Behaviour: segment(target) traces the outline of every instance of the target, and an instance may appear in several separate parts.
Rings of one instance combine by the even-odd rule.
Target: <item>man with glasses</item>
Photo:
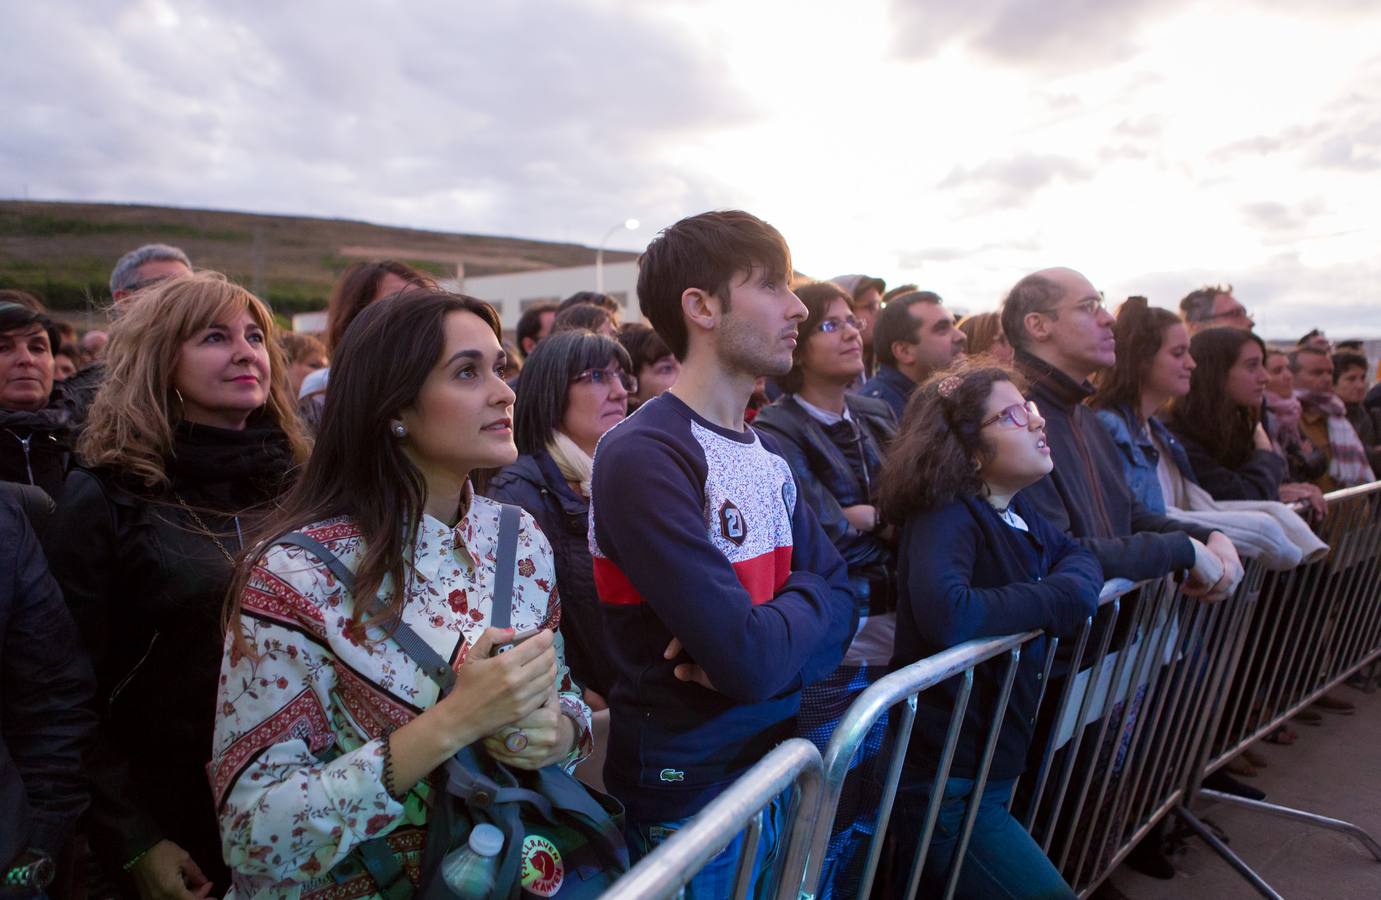
[[[1096,370],[1112,366],[1115,360],[1114,319],[1104,306],[1102,297],[1082,274],[1068,268],[1052,268],[1022,278],[1005,299],[1002,310],[1002,326],[1014,348],[1016,366],[1029,381],[1028,397],[1040,405],[1055,466],[1051,475],[1027,489],[1027,495],[1050,521],[1069,532],[1099,557],[1106,578],[1121,577],[1139,581],[1183,570],[1191,571],[1191,589],[1215,600],[1227,595],[1242,575],[1242,565],[1232,544],[1222,533],[1152,513],[1135,500],[1126,484],[1114,444],[1092,410],[1082,402],[1094,392],[1088,380]]]
[[[1180,301],[1181,316],[1191,335],[1210,327],[1230,327],[1248,331],[1253,329],[1254,321],[1245,308],[1232,294],[1233,288],[1229,286],[1206,286],[1193,291]]]
[[[957,327],[953,315],[945,308],[939,295],[929,291],[914,291],[893,298],[879,315],[874,331],[874,344],[879,364],[876,374],[858,389],[863,396],[881,399],[889,405],[900,423],[907,400],[916,387],[935,372],[947,368],[964,354],[967,338]]]

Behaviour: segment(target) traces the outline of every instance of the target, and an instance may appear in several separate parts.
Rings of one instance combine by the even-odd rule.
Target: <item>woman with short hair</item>
[[[572,676],[578,684],[599,696],[590,698],[594,705],[601,708],[615,677],[609,655],[604,652],[603,628],[588,541],[590,484],[595,450],[601,436],[625,418],[629,395],[637,389],[628,352],[614,339],[585,331],[561,331],[541,341],[526,360],[514,408],[514,428],[519,457],[490,480],[485,493],[495,500],[520,506],[533,516],[555,552],[556,575],[563,601],[561,631]]]
[[[39,531],[53,503],[60,499],[71,456],[74,409],[63,390],[55,388],[55,351],[59,334],[50,319],[39,311],[17,302],[0,301],[0,481],[16,483],[34,528]]]
[[[213,272],[152,285],[129,302],[112,328],[105,377],[77,448],[82,467],[72,471],[45,543],[48,558],[92,657],[98,682],[99,742],[92,764],[93,802],[85,821],[92,848],[112,879],[128,873],[142,898],[186,898],[228,886],[204,767],[211,738],[221,650],[220,614],[243,537],[285,491],[309,448],[297,424],[272,314],[255,296]]]

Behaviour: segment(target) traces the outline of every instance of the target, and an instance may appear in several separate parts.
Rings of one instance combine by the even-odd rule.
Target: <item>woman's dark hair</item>
[[[1365,372],[1369,371],[1369,363],[1365,355],[1349,351],[1332,354],[1334,384],[1338,382],[1349,369],[1360,368]]]
[[[621,327],[618,336],[618,341],[628,353],[631,361],[631,374],[639,375],[643,368],[652,366],[665,357],[673,355],[667,345],[651,326],[641,322],[628,322]]]
[[[591,291],[581,291],[571,295],[560,302],[556,308],[558,314],[579,305],[591,305],[611,313],[617,313],[621,311],[621,307],[618,301],[606,293]]]
[[[250,545],[239,566],[228,599],[227,625],[240,640],[239,602],[253,566],[275,537],[324,519],[348,514],[358,526],[365,550],[352,593],[358,598],[373,597],[387,575],[397,587],[386,609],[372,621],[391,621],[404,602],[404,549],[415,539],[425,502],[425,480],[389,428],[399,411],[415,404],[421,388],[440,359],[445,345],[445,317],[461,311],[478,317],[498,336],[502,335],[498,314],[486,303],[476,298],[416,287],[369,305],[356,317],[336,348],[325,405],[313,452],[279,512],[260,529],[261,540]]]
[[[566,408],[571,378],[590,368],[604,368],[615,362],[631,374],[633,370],[629,354],[618,341],[604,335],[582,330],[570,330],[551,335],[539,343],[526,360],[518,387],[514,411],[515,441],[520,454],[534,455],[546,447],[561,424]]]
[[[22,329],[26,330],[35,324],[40,325],[48,335],[51,350],[56,353],[62,344],[60,331],[54,322],[45,314],[20,303],[9,301],[0,301],[0,334]]]
[[[45,312],[45,307],[38,297],[29,292],[17,289],[0,289],[0,304],[7,303],[15,303],[40,313]]]
[[[979,354],[935,374],[915,390],[906,407],[899,432],[890,447],[878,477],[881,488],[879,502],[882,518],[901,526],[911,515],[940,507],[962,496],[981,495],[985,489],[976,464],[985,464],[992,453],[991,445],[982,437],[982,423],[987,416],[987,401],[995,384],[1009,381],[1022,388],[1021,376],[989,356]]]
[[[1261,349],[1264,363],[1267,351],[1263,341],[1253,333],[1230,327],[1213,327],[1199,332],[1190,339],[1190,352],[1197,366],[1191,376],[1191,387],[1187,395],[1172,402],[1168,419],[1173,429],[1197,443],[1220,464],[1230,469],[1239,468],[1251,458],[1254,449],[1253,433],[1259,418],[1260,410],[1237,405],[1226,393],[1227,376],[1246,346],[1253,343]]]
[[[1150,306],[1145,297],[1130,297],[1118,308],[1114,329],[1116,360],[1113,366],[1096,374],[1093,380],[1098,392],[1088,402],[1095,408],[1111,408],[1128,407],[1139,411],[1142,387],[1156,356],[1164,345],[1166,331],[1173,325],[1182,325],[1181,319],[1169,310]]]
[[[799,339],[793,352],[791,370],[775,380],[783,392],[791,394],[798,393],[804,383],[804,373],[802,369],[802,360],[807,350],[807,344],[817,331],[834,301],[841,299],[845,301],[852,313],[854,299],[843,287],[831,281],[819,281],[793,287],[793,291],[807,308],[808,316],[798,327]]]
[[[596,332],[605,327],[612,321],[609,313],[601,307],[586,303],[574,305],[563,311],[558,312],[553,321],[551,333],[572,330],[585,330]]]
[[[413,287],[438,290],[434,279],[403,262],[391,260],[370,263],[362,262],[353,264],[346,269],[335,284],[328,303],[328,318],[325,341],[329,354],[334,354],[351,322],[366,307],[373,302],[382,281],[389,274],[397,276]]]

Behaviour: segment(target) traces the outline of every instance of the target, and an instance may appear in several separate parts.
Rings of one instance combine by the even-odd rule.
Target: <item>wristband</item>
[[[24,852],[13,862],[3,877],[3,886],[7,888],[19,888],[42,892],[52,881],[55,873],[54,861],[45,853],[32,849]]]

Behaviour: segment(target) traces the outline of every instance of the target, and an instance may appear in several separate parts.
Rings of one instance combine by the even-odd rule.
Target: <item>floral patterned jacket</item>
[[[234,874],[231,897],[350,898],[375,894],[374,881],[349,862],[342,873],[328,874],[362,841],[384,836],[415,881],[424,840],[430,781],[420,781],[400,804],[383,786],[383,737],[437,702],[439,688],[391,641],[371,640],[354,616],[355,600],[315,557],[296,547],[276,545],[261,557],[242,596],[242,627],[258,658],[238,653],[229,638],[222,663],[212,759],[208,769],[217,806],[224,856]],[[498,542],[499,504],[476,496],[454,530],[432,517],[423,517],[409,574],[403,619],[457,668],[488,623]],[[518,630],[559,626],[560,610],[551,548],[529,514],[521,514],[511,625]],[[357,526],[344,517],[314,524],[302,530],[326,546],[354,571],[364,550]],[[590,714],[561,657],[558,674],[559,701],[579,725],[579,743],[570,766],[590,751]]]

